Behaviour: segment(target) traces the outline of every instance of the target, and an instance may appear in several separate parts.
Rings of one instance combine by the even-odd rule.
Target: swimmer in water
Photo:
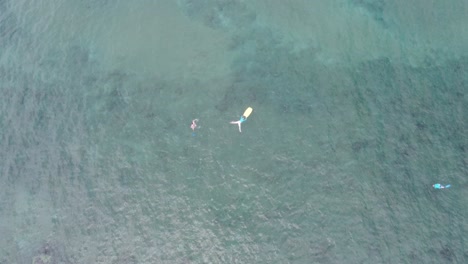
[[[191,126],[190,126],[193,131],[195,131],[195,128],[197,128],[197,125],[198,119],[194,119],[193,121],[192,119],[192,123]]]
[[[447,185],[445,186],[438,183],[437,184],[433,184],[433,187],[436,189],[443,189],[448,188],[452,185]]]
[[[241,130],[241,124],[246,121],[250,114],[252,113],[253,109],[250,107],[249,107],[245,110],[244,114],[241,117],[239,121],[231,121],[230,124],[237,124],[239,128],[239,132],[243,132]]]

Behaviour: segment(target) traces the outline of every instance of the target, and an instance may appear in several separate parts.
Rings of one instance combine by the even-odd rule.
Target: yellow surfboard
[[[250,107],[248,107],[245,111],[243,115],[245,118],[248,118],[252,112],[254,110]]]

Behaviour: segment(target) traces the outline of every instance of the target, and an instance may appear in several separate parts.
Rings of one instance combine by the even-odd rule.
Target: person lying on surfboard
[[[251,107],[248,107],[245,111],[243,115],[241,116],[239,121],[231,121],[230,124],[237,124],[239,128],[239,132],[243,132],[241,130],[241,124],[246,121],[248,117],[249,117],[253,110]]]

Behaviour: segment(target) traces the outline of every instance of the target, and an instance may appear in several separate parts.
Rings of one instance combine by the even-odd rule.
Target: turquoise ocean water
[[[289,0],[227,1],[217,0],[115,0],[0,0],[0,263],[261,263],[468,263],[468,15],[468,2],[463,0],[444,1],[430,0],[340,0],[323,1]],[[255,109],[240,133],[230,121],[237,120],[249,105]],[[433,183],[452,184],[449,190],[433,190]],[[199,118],[199,127],[193,135],[190,125],[193,118]]]

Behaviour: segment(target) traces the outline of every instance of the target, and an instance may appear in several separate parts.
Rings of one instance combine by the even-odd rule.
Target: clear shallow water
[[[466,242],[467,226],[467,65],[466,4],[462,1],[441,4],[437,1],[391,1],[327,1],[311,4],[307,1],[268,1],[220,3],[216,1],[140,1],[131,5],[125,1],[48,1],[0,1],[1,154],[0,263],[28,263],[49,257],[50,263],[465,263],[468,257]],[[237,119],[247,106],[255,108],[241,134],[228,122]],[[201,127],[193,137],[189,127],[192,118],[199,118]],[[441,191],[431,190],[432,183],[451,183],[453,188]]]

